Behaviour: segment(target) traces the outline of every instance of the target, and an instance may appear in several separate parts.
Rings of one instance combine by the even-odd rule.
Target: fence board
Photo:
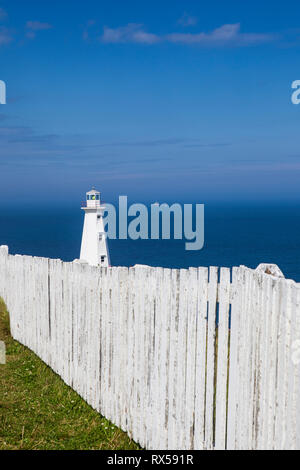
[[[236,446],[237,434],[236,436],[237,414],[238,391],[239,385],[238,362],[239,329],[240,328],[239,321],[240,318],[239,313],[239,308],[242,294],[241,289],[241,283],[240,279],[241,275],[241,270],[237,268],[233,268],[232,276],[231,315],[230,343],[229,360],[229,374],[228,397],[228,409],[227,432],[227,450],[235,450]]]
[[[187,449],[193,449],[194,447],[195,408],[195,378],[196,356],[197,312],[198,304],[197,300],[198,278],[198,272],[196,268],[190,268],[189,273],[189,287],[187,303],[188,316],[187,323],[187,368],[186,391],[186,443],[185,445]]]
[[[217,360],[216,402],[216,430],[215,449],[220,450],[225,449],[226,443],[226,428],[227,408],[226,404],[227,400],[227,388],[228,366],[228,339],[230,288],[230,270],[227,268],[222,268],[220,272],[219,297],[218,339]]]
[[[207,338],[207,319],[208,285],[208,268],[198,268],[198,285],[197,300],[198,306],[196,332],[196,356],[195,379],[195,419],[194,442],[194,448],[200,450],[204,449],[205,435],[205,394],[206,372],[206,360]]]
[[[271,450],[274,448],[275,430],[275,421],[276,399],[275,395],[276,385],[276,367],[278,354],[277,347],[278,326],[279,314],[279,281],[273,278],[272,280],[271,295],[271,306],[270,311],[271,321],[269,359],[269,392],[267,397],[268,409],[267,411],[268,415],[268,425],[267,438],[265,444],[267,449]]]
[[[214,433],[213,421],[214,422],[215,377],[215,350],[216,328],[216,305],[217,295],[218,273],[218,267],[210,267],[209,274],[208,299],[208,314],[207,337],[207,351],[206,374],[206,399],[205,422],[205,448],[210,451],[213,447]]]
[[[169,404],[168,419],[168,447],[174,450],[177,443],[177,431],[176,418],[177,412],[176,403],[176,395],[178,375],[177,373],[178,341],[178,331],[179,309],[179,270],[172,270],[171,275],[171,289],[170,312],[170,345],[169,368],[169,377],[168,400]]]
[[[188,270],[180,270],[180,280],[179,303],[178,337],[178,347],[179,353],[177,357],[178,377],[177,375],[176,388],[177,414],[176,418],[177,422],[177,443],[175,449],[186,449],[185,436],[185,423],[186,415],[185,417],[186,405],[186,377],[187,355],[187,289],[189,280],[188,278]]]

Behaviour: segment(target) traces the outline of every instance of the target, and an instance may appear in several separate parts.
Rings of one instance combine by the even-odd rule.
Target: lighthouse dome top
[[[96,190],[94,189],[96,188],[91,188],[93,189],[86,193],[88,195],[93,195],[100,194],[100,192]]]

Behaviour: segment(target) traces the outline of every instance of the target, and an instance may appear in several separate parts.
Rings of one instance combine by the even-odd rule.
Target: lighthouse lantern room
[[[84,223],[80,256],[80,260],[86,262],[92,266],[109,267],[110,263],[109,253],[106,234],[104,230],[104,226],[103,215],[105,210],[105,206],[101,204],[100,193],[93,188],[92,190],[86,193],[86,201],[82,208],[85,212]]]

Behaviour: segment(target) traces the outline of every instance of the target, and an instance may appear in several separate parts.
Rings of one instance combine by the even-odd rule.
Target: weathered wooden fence
[[[299,393],[300,325],[299,286],[295,283],[246,268],[196,268],[176,270],[146,267],[127,268],[119,267],[98,269],[75,263],[64,263],[59,260],[9,255],[6,247],[0,247],[0,294],[6,302],[10,313],[12,334],[14,338],[31,349],[89,403],[95,409],[125,431],[145,449],[263,449],[300,448],[300,398]]]

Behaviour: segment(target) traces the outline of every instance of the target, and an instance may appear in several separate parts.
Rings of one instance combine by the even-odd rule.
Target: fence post
[[[0,246],[0,297],[5,297],[6,289],[7,276],[6,269],[7,260],[9,252],[9,247],[5,245],[1,245],[3,246]]]

